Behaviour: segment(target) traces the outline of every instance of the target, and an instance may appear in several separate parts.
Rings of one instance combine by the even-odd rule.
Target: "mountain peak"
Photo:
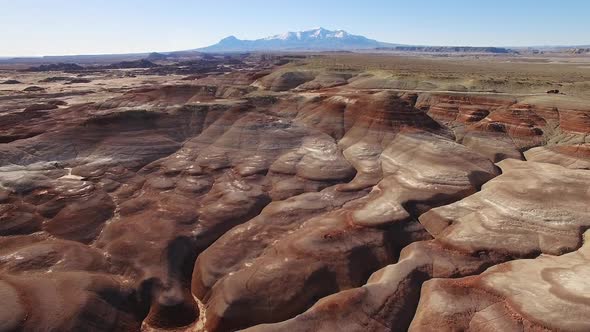
[[[310,29],[308,30],[303,31],[305,32],[330,32],[330,30],[328,29],[326,29],[322,27],[317,27],[315,28]]]
[[[220,42],[220,43],[223,42],[228,42],[239,41],[239,39],[233,35],[231,35],[227,37],[222,39]]]
[[[392,44],[383,43],[363,36],[355,35],[349,33],[341,29],[337,30],[331,30],[320,27],[312,29],[294,32],[291,31],[255,40],[240,40],[233,36],[222,39],[219,43],[199,50],[206,52],[232,52],[255,51],[274,51],[297,50],[306,50],[310,51],[321,50],[341,50],[372,49],[385,46],[391,46]]]

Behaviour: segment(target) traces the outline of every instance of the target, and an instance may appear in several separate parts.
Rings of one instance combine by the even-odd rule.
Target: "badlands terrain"
[[[590,239],[590,165],[590,57],[569,55],[429,55],[328,53],[320,54],[288,54],[194,55],[186,59],[153,54],[146,59],[111,63],[49,64],[0,63],[0,332],[9,331],[467,331],[590,331]]]

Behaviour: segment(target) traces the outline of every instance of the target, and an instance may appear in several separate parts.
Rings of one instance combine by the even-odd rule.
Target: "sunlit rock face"
[[[480,275],[458,279],[437,279],[426,282],[423,288],[418,310],[409,331],[450,331],[458,328],[491,331],[501,330],[576,331],[584,331],[590,327],[587,317],[590,311],[588,292],[588,245],[586,244],[576,251],[559,256],[541,256],[535,259],[518,260],[498,265],[489,269]],[[563,317],[567,311],[567,319]]]
[[[527,160],[560,165],[568,168],[579,169],[590,169],[590,144],[586,143],[580,143],[580,144],[544,146],[533,148],[525,152]]]
[[[587,184],[590,179],[590,174],[583,170],[573,170],[551,164],[519,161],[508,159],[498,163],[504,173],[484,185],[481,191],[461,201],[432,210],[421,216],[420,221],[437,239],[455,248],[469,251],[502,252],[516,256],[524,257],[541,253],[558,255],[575,250],[581,245],[581,232],[589,226],[590,208],[583,202],[590,197]]]
[[[424,91],[430,84],[407,87],[389,77],[349,70],[276,66],[292,59],[239,55],[204,59],[200,62],[134,71],[97,70],[84,88],[68,85],[64,89],[57,72],[26,74],[18,80],[43,85],[43,91],[25,91],[17,84],[0,98],[0,331],[235,331],[308,331],[541,330],[587,331],[587,254],[582,235],[590,225],[589,110],[576,103],[505,95]]]

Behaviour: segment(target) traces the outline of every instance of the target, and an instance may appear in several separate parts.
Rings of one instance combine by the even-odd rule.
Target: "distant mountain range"
[[[297,32],[288,32],[254,40],[242,40],[232,36],[226,37],[216,44],[206,47],[191,50],[153,53],[115,54],[81,55],[48,56],[40,57],[0,57],[0,64],[13,64],[17,63],[28,64],[68,63],[89,64],[109,64],[117,62],[137,61],[143,59],[151,61],[162,61],[174,59],[197,57],[205,53],[259,52],[271,51],[279,52],[300,51],[346,51],[424,53],[460,53],[483,54],[536,54],[548,52],[575,54],[590,54],[590,45],[580,45],[512,47],[439,46],[398,44],[378,41],[364,36],[351,34],[343,30],[329,30],[321,27]]]
[[[223,39],[218,43],[208,47],[197,49],[197,51],[206,52],[238,52],[261,51],[282,51],[305,50],[321,51],[336,50],[363,50],[397,46],[399,44],[394,44],[382,42],[358,35],[354,35],[342,30],[329,30],[320,27],[314,29],[296,32],[289,32],[260,39],[252,40],[241,40],[232,35]]]

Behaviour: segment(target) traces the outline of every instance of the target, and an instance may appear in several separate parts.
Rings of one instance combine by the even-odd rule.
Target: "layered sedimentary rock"
[[[456,203],[433,209],[421,215],[420,221],[435,239],[413,243],[402,250],[399,261],[374,273],[363,286],[334,294],[319,301],[303,314],[284,322],[253,327],[250,331],[328,331],[342,329],[353,331],[372,330],[376,331],[405,330],[412,324],[414,331],[465,328],[487,328],[487,319],[501,315],[507,322],[489,323],[491,330],[511,330],[523,324],[511,311],[482,310],[487,306],[500,301],[485,289],[478,288],[479,283],[466,280],[479,280],[480,276],[463,279],[436,279],[427,283],[420,296],[422,283],[433,278],[455,278],[479,274],[489,266],[520,257],[534,256],[541,252],[554,255],[574,251],[581,246],[582,231],[588,227],[587,220],[590,210],[585,202],[590,198],[587,186],[590,174],[585,171],[569,170],[556,165],[525,162],[509,159],[498,163],[504,173],[484,184],[482,190]],[[571,273],[572,282],[583,284],[584,274]],[[582,323],[585,308],[576,309],[577,324]],[[482,276],[493,271],[512,271],[504,264],[485,272]],[[515,277],[505,283],[526,279],[526,271]],[[414,322],[412,318],[419,300],[421,301]],[[523,266],[527,261],[514,261],[514,266]],[[511,286],[517,297],[521,286]],[[548,261],[561,259],[546,255]],[[532,304],[544,297],[538,295],[540,299],[530,298]],[[571,325],[563,330],[578,330]],[[471,316],[476,311],[482,311],[482,315]],[[545,287],[535,284],[531,289]],[[440,283],[449,289],[441,290]],[[496,308],[504,308],[505,304],[499,304]],[[522,315],[517,309],[515,315]]]
[[[533,148],[525,152],[525,156],[527,160],[541,162],[557,164],[568,168],[581,169],[590,169],[590,144],[576,144],[574,145],[567,145],[545,146]]]
[[[138,329],[143,315],[142,310],[133,299],[134,290],[127,285],[121,280],[107,274],[76,272],[57,272],[53,273],[28,273],[24,275],[3,275],[0,281],[0,288],[3,299],[0,328],[4,331],[21,330],[38,330],[44,327],[50,327],[55,330],[72,331],[81,330],[121,331]]]
[[[497,164],[503,169],[503,174],[483,186],[482,191],[458,202],[432,210],[421,216],[420,221],[437,240],[453,248],[470,252],[497,252],[518,257],[524,257],[543,253],[557,255],[575,250],[581,245],[581,231],[590,226],[590,208],[586,202],[590,199],[588,188],[590,174],[584,170],[570,170],[560,166],[551,164],[519,161],[512,159],[508,159]]]
[[[515,96],[487,94],[381,90],[374,87],[432,90],[431,82],[398,80],[378,72],[364,73],[334,64],[329,70],[301,69],[295,64],[273,69],[272,61],[213,56],[180,66],[165,65],[140,70],[83,72],[79,78],[90,82],[63,86],[61,72],[13,77],[42,86],[40,91],[21,92],[25,84],[0,92],[0,300],[0,330],[187,331],[232,331],[238,329],[273,331],[389,331],[446,329],[503,330],[517,329],[584,330],[586,313],[583,231],[589,227],[588,109],[564,96]],[[521,282],[530,275],[530,285]]]
[[[402,250],[398,261],[379,270],[373,274],[363,286],[342,291],[319,300],[315,305],[305,312],[289,320],[273,324],[263,324],[247,329],[247,331],[332,331],[336,330],[357,331],[404,331],[409,327],[420,298],[420,292],[422,283],[432,278],[441,278],[454,277],[474,274],[482,271],[491,264],[490,260],[472,256],[459,252],[451,251],[441,246],[436,240],[415,242],[409,245]]]
[[[479,186],[496,175],[495,166],[488,160],[452,141],[432,134],[411,132],[398,134],[381,155],[384,177],[367,197],[349,202],[339,209],[328,202],[354,198],[360,193],[339,192],[337,188],[325,189],[321,195],[309,195],[303,201],[293,198],[267,207],[260,216],[232,230],[204,252],[198,259],[193,276],[193,292],[203,302],[206,327],[212,330],[229,330],[265,322],[280,321],[303,311],[319,298],[333,293],[362,285],[373,271],[397,260],[401,248],[414,241],[431,238],[415,220],[415,216],[433,207],[457,200],[476,191]],[[447,157],[454,152],[452,167],[434,169],[429,165]],[[303,215],[303,218],[281,218],[278,208],[288,215]],[[317,197],[314,205],[308,206],[306,199]],[[280,290],[286,282],[293,291]]]
[[[523,156],[512,139],[503,134],[479,132],[474,131],[472,132],[466,133],[462,140],[462,144],[479,153],[485,156],[492,161],[497,162],[509,158],[522,160]]]
[[[453,331],[459,329],[485,331],[516,331],[523,330],[546,331],[587,331],[590,327],[588,316],[590,312],[590,303],[588,295],[588,278],[590,274],[588,267],[590,255],[587,243],[577,251],[560,256],[543,255],[535,259],[519,260],[506,263],[490,268],[480,275],[459,279],[436,279],[425,283],[417,312],[409,331]]]
[[[540,145],[544,145],[548,142],[563,144],[584,143],[586,139],[584,133],[590,129],[586,111],[583,111],[578,103],[565,100],[557,102],[536,97],[513,98],[504,96],[452,95],[430,94],[423,94],[417,100],[416,107],[426,111],[434,119],[444,124],[453,130],[458,139],[463,141],[466,145],[498,161],[507,158],[522,159],[521,152]]]
[[[299,86],[314,80],[316,77],[317,73],[310,71],[299,71],[279,70],[258,80],[255,84],[256,86],[273,91],[285,91],[293,89]]]

